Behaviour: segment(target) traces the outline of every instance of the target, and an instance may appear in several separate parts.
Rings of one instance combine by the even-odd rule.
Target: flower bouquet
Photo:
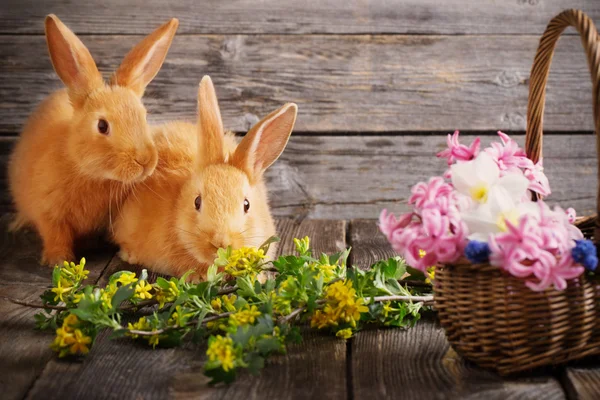
[[[469,146],[460,143],[458,131],[448,137],[448,148],[437,155],[447,160],[449,168],[444,175],[414,185],[409,201],[412,211],[397,218],[385,210],[380,215],[380,227],[395,250],[405,257],[408,264],[422,271],[435,267],[435,306],[450,343],[465,358],[505,375],[542,366],[554,365],[600,353],[600,281],[594,273],[598,264],[597,248],[589,238],[599,235],[585,228],[585,235],[579,227],[582,221],[589,223],[593,218],[576,219],[575,210],[548,206],[541,198],[550,195],[550,186],[542,168],[541,145],[545,87],[555,43],[566,26],[574,26],[582,36],[594,82],[594,107],[599,109],[600,41],[592,21],[579,10],[567,10],[553,19],[542,36],[531,74],[526,143],[526,152],[504,133],[499,132],[500,140],[482,151],[479,137]],[[600,132],[600,113],[595,113],[596,132]]]

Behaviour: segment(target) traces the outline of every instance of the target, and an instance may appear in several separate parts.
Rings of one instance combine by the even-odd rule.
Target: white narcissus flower
[[[529,183],[527,178],[522,175],[517,173],[511,174],[507,174],[500,178],[500,169],[497,164],[491,156],[485,152],[481,152],[474,160],[455,164],[451,166],[452,183],[455,189],[460,193],[469,197],[477,204],[486,204],[490,196],[490,190],[494,187],[504,188],[501,192],[506,194],[512,199],[519,201],[524,197]]]
[[[520,195],[512,194],[502,186],[496,185],[491,188],[488,195],[488,202],[480,205],[476,209],[461,214],[461,217],[468,227],[469,234],[468,239],[487,242],[491,234],[495,234],[507,231],[507,221],[516,226],[521,216],[525,215],[529,215],[538,220],[540,213],[539,205],[531,201],[520,201],[527,190],[524,190]]]

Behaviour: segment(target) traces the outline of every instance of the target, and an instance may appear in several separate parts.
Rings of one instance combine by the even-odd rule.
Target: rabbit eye
[[[195,199],[195,206],[196,210],[200,210],[202,201],[201,198],[201,196],[197,196]]]
[[[109,126],[108,122],[104,119],[100,119],[97,126],[99,133],[103,134],[104,135],[108,135],[109,131]]]
[[[247,213],[249,211],[250,205],[249,201],[246,198],[244,201],[244,212]]]

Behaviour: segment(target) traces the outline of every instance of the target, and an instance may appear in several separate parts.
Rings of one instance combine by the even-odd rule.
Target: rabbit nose
[[[218,234],[214,235],[211,241],[211,243],[214,247],[219,248],[226,248],[231,244],[228,235],[224,234]]]
[[[143,152],[138,152],[138,153],[135,159],[137,163],[138,163],[143,166],[145,166],[150,162],[151,158],[151,152],[149,151],[141,151]]]

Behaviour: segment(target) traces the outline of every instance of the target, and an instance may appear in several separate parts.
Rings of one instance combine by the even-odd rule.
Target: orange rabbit
[[[142,181],[153,172],[157,163],[157,153],[146,118],[146,111],[141,101],[145,88],[162,66],[179,23],[175,18],[160,27],[132,49],[112,77],[109,85],[105,83],[89,51],[77,37],[55,15],[48,15],[45,21],[46,40],[54,69],[67,88],[49,95],[32,114],[25,126],[9,163],[9,183],[18,214],[11,228],[17,229],[25,225],[33,225],[42,237],[43,245],[42,261],[51,265],[61,261],[73,259],[73,240],[102,228],[108,223],[109,211],[116,206],[133,184]]]
[[[200,82],[198,104],[198,125],[175,122],[156,127],[156,141],[159,152],[159,164],[155,173],[126,200],[114,225],[114,238],[121,248],[120,257],[131,263],[139,263],[157,272],[179,276],[192,269],[196,272],[192,278],[203,278],[216,256],[216,250],[221,247],[258,246],[275,233],[275,226],[268,206],[267,191],[263,178],[264,172],[281,154],[287,143],[296,119],[297,105],[288,103],[256,124],[237,145],[232,133],[225,134],[214,88],[211,79],[207,76]]]

